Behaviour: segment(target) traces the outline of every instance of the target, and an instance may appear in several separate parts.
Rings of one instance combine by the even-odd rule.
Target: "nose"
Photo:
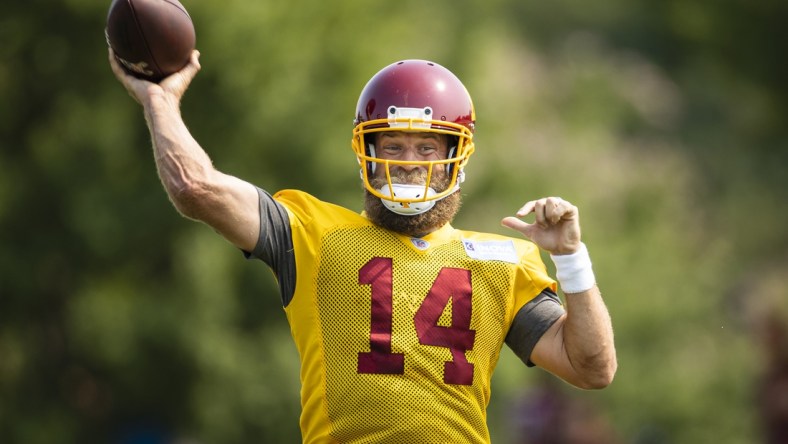
[[[406,162],[414,162],[423,160],[418,156],[416,148],[410,147],[404,151],[402,156],[399,160]],[[397,165],[401,168],[407,171],[411,171],[418,168],[422,168],[421,166],[411,163],[407,163],[409,164]]]
[[[409,147],[404,149],[401,156],[397,160],[408,163],[394,165],[393,170],[399,169],[408,173],[417,170],[426,170],[425,166],[412,163],[415,162],[427,160],[420,156],[416,147]]]

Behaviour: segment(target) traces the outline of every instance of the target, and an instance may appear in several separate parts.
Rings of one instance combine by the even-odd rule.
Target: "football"
[[[117,59],[128,72],[137,77],[156,82],[183,68],[189,61],[191,54],[195,47],[196,39],[194,25],[188,12],[178,0],[113,0],[110,6],[105,30],[107,42],[114,52]]]

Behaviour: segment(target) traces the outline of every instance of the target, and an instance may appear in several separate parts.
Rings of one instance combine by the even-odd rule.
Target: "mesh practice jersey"
[[[422,238],[413,238],[378,227],[360,214],[319,200],[303,192],[287,190],[273,196],[287,211],[295,268],[293,296],[285,299],[285,310],[301,360],[302,405],[301,428],[305,443],[489,443],[486,420],[491,378],[503,344],[518,310],[546,289],[555,291],[556,283],[548,276],[536,246],[525,240],[459,230],[448,225]]]

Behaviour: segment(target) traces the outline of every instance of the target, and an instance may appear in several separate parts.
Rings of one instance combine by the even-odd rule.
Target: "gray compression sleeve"
[[[519,310],[505,339],[506,343],[513,351],[527,366],[532,367],[536,365],[529,359],[536,344],[542,336],[565,312],[557,295],[549,289],[545,289],[533,299],[527,303]]]
[[[292,299],[294,293],[296,277],[295,257],[293,249],[292,232],[290,227],[288,214],[284,206],[273,199],[271,195],[258,187],[260,216],[260,231],[257,243],[253,251],[245,254],[247,258],[257,258],[268,264],[277,278],[283,305],[287,306]]]

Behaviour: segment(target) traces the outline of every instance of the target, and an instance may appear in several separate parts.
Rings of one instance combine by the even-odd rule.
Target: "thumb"
[[[188,64],[184,68],[185,73],[186,77],[190,79],[195,77],[197,73],[201,70],[201,65],[199,59],[201,54],[197,49],[193,50]]]
[[[528,238],[531,239],[534,228],[534,224],[530,224],[516,217],[510,216],[504,218],[501,222],[502,226],[504,226],[519,232]]]
[[[179,71],[174,73],[160,82],[160,86],[173,93],[179,100],[183,96],[193,80],[201,69],[201,66],[199,60],[200,54],[198,50],[193,50],[189,62]]]

